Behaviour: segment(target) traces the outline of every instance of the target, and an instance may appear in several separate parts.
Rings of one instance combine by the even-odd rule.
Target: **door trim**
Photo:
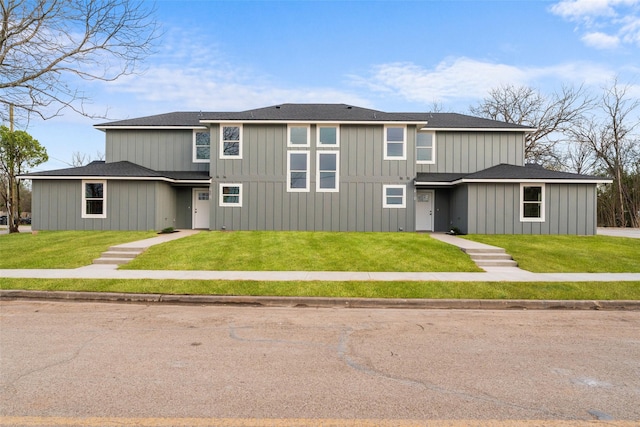
[[[209,188],[192,188],[192,229],[210,229],[210,215],[209,217],[211,206],[211,192]],[[196,228],[196,224],[197,202],[198,201],[197,196],[198,192],[206,192],[209,194],[209,198],[208,211],[206,219],[206,227],[200,227]]]
[[[415,231],[422,231],[433,232],[435,228],[435,190],[423,190],[420,189],[416,190],[415,213]],[[428,223],[426,228],[421,226],[418,222],[419,218],[418,215],[419,209],[423,203],[428,203],[426,202],[419,202],[419,193],[425,194],[423,193],[429,193],[430,203],[431,213],[430,213]]]

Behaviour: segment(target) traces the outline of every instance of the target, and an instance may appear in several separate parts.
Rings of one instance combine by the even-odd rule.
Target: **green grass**
[[[41,231],[36,233],[19,233],[0,235],[0,268],[9,269],[39,269],[62,268],[75,268],[88,265],[110,246],[157,236],[155,232],[94,231]]]
[[[389,233],[249,231],[223,232],[205,232],[150,248],[121,269],[212,270],[236,271],[240,270],[261,271],[359,271],[390,272],[470,272],[480,271],[470,259],[456,247],[442,243],[424,234],[408,233]]]
[[[216,295],[289,296],[364,298],[487,299],[606,300],[640,300],[640,282],[563,282],[541,283],[519,282],[353,282],[292,281],[284,282],[260,281],[216,281],[194,280],[126,280],[104,279],[87,280],[53,279],[0,279],[0,289],[111,292]]]
[[[532,235],[469,235],[464,237],[471,240],[503,248],[518,262],[520,268],[534,272],[585,272],[592,273],[601,272],[620,273],[624,272],[633,273],[640,273],[640,239],[605,236]]]

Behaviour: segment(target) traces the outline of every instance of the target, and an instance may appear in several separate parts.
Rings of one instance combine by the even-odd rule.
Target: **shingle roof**
[[[241,121],[246,122],[290,121],[325,122],[387,122],[420,123],[427,128],[484,129],[504,129],[525,130],[532,129],[528,127],[454,113],[411,113],[405,112],[391,113],[343,104],[282,104],[267,107],[237,112],[176,112],[99,124],[95,127],[107,129],[111,127],[195,127],[207,122]]]
[[[537,165],[533,165],[519,166],[507,164],[500,164],[477,172],[466,174],[436,173],[418,173],[415,179],[416,183],[427,183],[452,184],[457,181],[492,180],[517,180],[521,181],[532,180],[544,180],[555,181],[559,180],[576,181],[609,182],[607,178],[550,170]]]
[[[168,179],[174,181],[208,181],[210,178],[208,172],[189,171],[156,171],[127,161],[123,161],[107,163],[103,161],[94,161],[87,165],[79,167],[31,173],[22,175],[22,177],[31,179],[48,178],[58,178],[63,179],[76,177],[115,178],[156,178],[160,180]]]

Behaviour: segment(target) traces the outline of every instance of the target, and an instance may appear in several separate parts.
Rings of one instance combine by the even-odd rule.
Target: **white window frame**
[[[317,151],[316,160],[316,192],[339,192],[339,180],[340,176],[339,172],[340,166],[340,160],[339,151],[321,150],[323,151]],[[324,154],[331,154],[335,155],[336,159],[335,180],[335,188],[320,188],[321,181],[320,156]]]
[[[545,222],[545,212],[546,208],[545,195],[545,183],[520,183],[520,222]],[[540,217],[525,217],[524,215],[525,211],[524,206],[525,203],[524,198],[525,187],[541,187],[541,202],[526,202],[529,203],[540,203]]]
[[[286,180],[287,192],[310,192],[310,160],[311,160],[309,151],[301,150],[288,150],[287,153],[287,176]],[[304,188],[291,188],[291,154],[305,154],[307,158],[306,180]]]
[[[107,218],[107,180],[82,180],[81,190],[82,192],[82,203],[81,218]],[[86,184],[103,184],[103,195],[102,199],[103,205],[103,209],[102,214],[91,214],[87,213],[87,208],[86,201],[87,203],[86,192]]]
[[[416,132],[416,164],[436,164],[436,131],[429,131],[427,132]],[[418,160],[418,150],[426,150],[426,147],[418,147],[418,134],[422,134],[431,134],[432,141],[431,154],[431,159],[433,159],[429,161],[423,160]]]
[[[407,129],[406,125],[398,125],[390,124],[388,125],[384,125],[384,133],[383,137],[384,141],[384,147],[383,160],[406,160],[407,144]],[[403,131],[402,152],[402,156],[388,156],[388,143],[397,144],[401,141],[388,141],[388,128],[401,128]]]
[[[383,208],[406,208],[406,196],[407,190],[406,192],[407,186],[405,185],[383,185]],[[402,189],[402,204],[387,204],[387,189]]]
[[[242,124],[228,124],[222,123],[219,127],[219,159],[242,159],[243,147],[243,128]],[[224,142],[223,135],[225,127],[235,127],[239,128],[239,142],[238,140],[239,148],[238,155],[228,155],[224,154]]]
[[[211,137],[209,128],[205,130],[203,129],[194,129],[192,138],[193,138],[192,146],[193,148],[193,160],[192,158],[193,163],[209,163],[211,156]],[[196,145],[196,139],[197,133],[209,133],[209,158],[205,159],[199,159],[197,156],[197,151],[198,145]]]
[[[311,126],[308,124],[287,124],[287,147],[298,148],[310,147],[310,130]],[[294,128],[306,128],[306,144],[293,144],[291,140],[291,130]]]
[[[219,183],[219,207],[242,207],[242,183]],[[225,202],[224,199],[225,193],[224,195],[223,189],[226,187],[238,187],[239,191],[238,196],[238,202],[236,203]]]
[[[322,124],[316,126],[316,143],[317,147],[339,148],[340,144],[340,125],[336,124]],[[321,142],[320,137],[320,130],[323,128],[331,128],[336,130],[336,144],[326,144]]]

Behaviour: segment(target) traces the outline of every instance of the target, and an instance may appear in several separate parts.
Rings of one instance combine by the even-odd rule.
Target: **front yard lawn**
[[[267,231],[235,231],[229,232],[211,231],[180,239],[150,248],[131,262],[121,267],[122,269],[203,270],[250,271],[354,271],[377,272],[473,272],[482,271],[459,249],[431,238],[427,234],[407,233],[309,232]]]
[[[7,269],[39,269],[62,268],[76,268],[90,264],[111,246],[158,236],[155,232],[92,231],[41,231],[36,233],[19,233],[0,235],[0,268]]]
[[[560,272],[564,273],[579,272],[597,273],[601,272],[618,273],[640,273],[640,239],[605,236],[532,235],[468,235],[463,237],[475,241],[503,248],[517,261],[520,268],[533,272]]]

